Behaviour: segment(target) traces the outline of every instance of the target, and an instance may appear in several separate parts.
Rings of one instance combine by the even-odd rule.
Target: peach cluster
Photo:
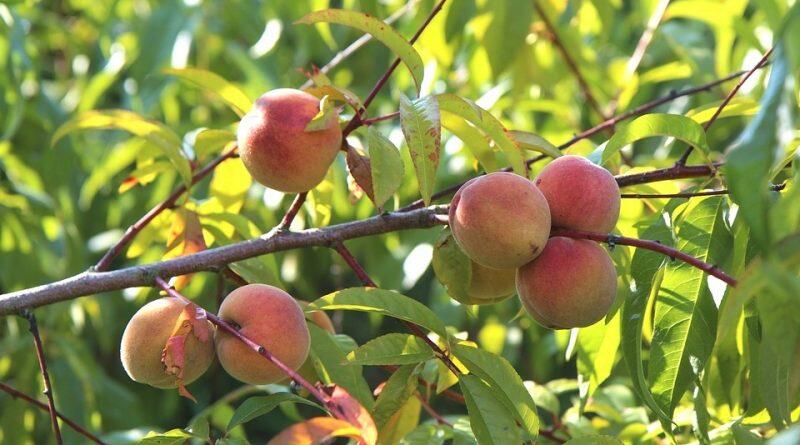
[[[604,248],[592,241],[556,236],[550,237],[551,227],[574,230],[607,233],[613,230],[619,216],[620,196],[616,181],[608,171],[579,156],[563,156],[548,164],[533,182],[513,173],[497,172],[473,179],[460,188],[452,200],[449,212],[449,224],[454,238],[473,264],[470,286],[471,302],[477,304],[494,302],[509,294],[508,290],[513,280],[518,295],[526,311],[539,323],[550,328],[563,329],[588,326],[598,321],[608,312],[616,296],[617,278],[613,262]]]

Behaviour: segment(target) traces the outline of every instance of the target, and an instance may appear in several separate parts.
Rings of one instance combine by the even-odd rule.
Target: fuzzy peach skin
[[[311,190],[322,181],[341,147],[342,133],[338,123],[338,112],[333,111],[326,128],[321,130],[306,132],[305,128],[319,111],[320,100],[308,93],[294,89],[276,89],[263,94],[255,103],[253,107],[242,119],[239,125],[237,135],[240,158],[255,180],[267,187],[286,193],[298,193]]]
[[[250,284],[238,288],[229,294],[220,306],[219,317],[239,328],[241,333],[263,347],[279,360],[296,371],[307,359],[310,343],[310,337],[302,309],[292,296],[282,290],[272,286],[261,284]],[[264,384],[273,383],[283,380],[286,376],[283,371],[227,332],[218,330],[215,336],[217,356],[224,369],[233,377],[243,382],[253,384]]]
[[[615,299],[617,287],[617,276],[615,267],[608,253],[596,242],[585,240],[577,240],[565,237],[552,237],[548,242],[542,253],[538,258],[518,269],[516,279],[517,290],[521,301],[527,312],[538,322],[547,328],[564,329],[588,326],[602,319],[610,309]]]
[[[620,209],[620,192],[616,181],[611,173],[582,157],[567,155],[556,159],[546,166],[534,181],[548,202],[553,226],[577,230],[607,233],[613,230],[619,217]]]
[[[524,177],[512,173],[496,172],[470,180],[461,187],[453,198],[449,211],[449,224],[456,240],[468,257],[483,266],[495,269],[514,269],[532,260],[538,256],[545,244],[549,235],[551,222],[547,201],[534,184]]]
[[[122,336],[120,351],[122,365],[132,380],[159,388],[174,388],[178,386],[176,376],[165,372],[165,367],[161,360],[163,350],[176,325],[179,316],[185,305],[182,301],[172,297],[167,297],[152,301],[143,306],[136,312],[127,325]],[[196,380],[207,370],[214,358],[214,350],[211,338],[213,327],[209,321],[202,325],[207,331],[208,342],[201,342],[194,334],[187,335],[185,343],[184,385]]]

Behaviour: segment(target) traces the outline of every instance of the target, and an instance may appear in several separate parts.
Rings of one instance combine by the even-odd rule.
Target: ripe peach
[[[596,242],[556,236],[550,239],[539,257],[518,269],[516,279],[517,290],[521,301],[529,314],[542,325],[550,328],[563,329],[588,326],[602,319],[612,305],[616,295],[617,284],[615,267],[608,253]]]
[[[319,310],[315,310],[310,313],[309,319],[319,327],[327,331],[332,334],[336,334],[335,329],[332,321],[325,311]],[[305,309],[309,304],[309,302],[301,300],[297,300],[301,307],[301,308]]]
[[[239,125],[237,135],[240,156],[245,166],[255,180],[268,187],[279,191],[297,193],[308,191],[321,182],[340,149],[343,134],[338,124],[338,112],[333,111],[325,128],[317,131],[305,131],[306,127],[319,111],[320,100],[308,93],[293,89],[276,89],[263,94],[255,103],[253,107],[242,119]]]
[[[460,188],[453,198],[449,211],[449,225],[458,244],[471,259],[483,266],[495,269],[514,269],[536,258],[547,241],[550,230],[550,214],[546,199],[533,183],[524,177],[512,173],[496,172],[470,180]]]
[[[162,359],[162,352],[175,328],[178,318],[185,306],[184,302],[172,297],[167,297],[152,301],[140,308],[129,321],[122,335],[120,354],[123,367],[132,380],[159,388],[174,388],[178,386],[177,377],[172,374],[167,374]],[[209,367],[214,357],[214,349],[210,339],[213,328],[209,321],[201,325],[206,331],[208,341],[202,342],[193,334],[187,335],[184,346],[185,360],[183,371],[183,383],[188,384],[200,377]]]
[[[553,226],[571,229],[606,233],[613,230],[619,217],[620,207],[620,193],[616,180],[607,170],[592,163],[583,157],[568,155],[556,159],[546,166],[534,181],[549,203]]]
[[[261,284],[250,284],[238,288],[229,294],[220,306],[219,317],[239,328],[241,333],[263,347],[279,360],[296,371],[305,361],[309,352],[310,338],[303,312],[295,299],[282,290],[272,286]],[[245,383],[258,384],[275,383],[285,378],[283,371],[227,332],[218,330],[215,336],[216,349],[219,360],[223,367],[231,376]]]

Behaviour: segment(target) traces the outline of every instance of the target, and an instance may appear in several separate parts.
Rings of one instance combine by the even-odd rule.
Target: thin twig
[[[643,114],[659,106],[681,97],[687,96],[710,90],[723,83],[741,76],[749,72],[742,70],[705,84],[678,91],[671,91],[668,95],[648,102],[628,111],[611,118],[589,129],[575,135],[569,140],[559,145],[556,149],[563,150],[582,140],[595,136],[601,132],[614,127],[620,122]],[[436,200],[448,196],[458,190],[466,181],[463,181],[433,194],[431,199]],[[400,212],[415,210],[424,207],[424,202],[420,199],[398,210]],[[526,160],[527,166],[549,157],[543,154]],[[707,172],[703,174],[694,174],[686,177],[708,176]],[[506,168],[502,171],[510,171],[510,168]],[[644,182],[657,182],[644,180]],[[685,172],[691,172],[690,168]],[[682,178],[679,176],[673,179]]]
[[[44,392],[48,401],[48,408],[50,415],[52,427],[58,445],[63,444],[60,428],[58,422],[58,414],[55,406],[53,392],[47,367],[47,363],[35,315],[31,310],[24,310],[21,315],[27,319],[29,324],[29,329],[33,337],[34,341],[37,358],[39,363],[40,369],[44,384]]]
[[[623,187],[640,184],[658,182],[667,180],[682,179],[700,177],[713,177],[724,163],[718,162],[711,165],[707,164],[692,166],[688,166],[674,165],[671,167],[633,174],[615,176],[618,186]]]
[[[337,53],[327,64],[320,68],[320,72],[326,74],[359,49],[372,40],[372,34],[365,34],[354,41],[343,50]],[[410,0],[408,3],[388,17],[383,21],[388,24],[392,24],[414,8],[413,7],[420,1],[418,0]],[[309,80],[305,82],[301,88],[307,88],[313,85],[313,81],[309,79]]]
[[[99,271],[103,271],[108,270],[112,262],[137,235],[154,219],[165,210],[173,207],[177,201],[187,190],[186,185],[179,185],[172,194],[163,201],[154,207],[128,228],[118,242],[108,250],[98,263],[94,266],[94,270]],[[193,185],[200,181],[213,171],[216,167],[224,161],[236,156],[236,150],[232,149],[219,156],[210,162],[192,176],[191,183]]]
[[[607,234],[555,228],[551,231],[551,236],[562,236],[579,239],[586,239],[609,244],[610,245],[627,245],[650,250],[663,254],[670,258],[679,260],[703,271],[719,279],[733,287],[737,285],[737,280],[726,273],[714,265],[710,264],[674,248],[669,247],[657,241],[639,239]]]
[[[327,407],[332,410],[334,415],[341,418],[341,412],[336,413],[337,409],[336,405],[329,404],[330,398],[314,385],[307,381],[294,370],[282,362],[263,346],[257,343],[223,320],[213,313],[204,310],[206,318],[219,329],[226,332],[241,341],[248,347],[269,361],[276,366],[294,381],[307,390],[313,396]],[[186,302],[191,302],[187,298],[170,286],[165,280],[157,276],[154,279],[155,284],[171,296]]]
[[[766,64],[774,48],[770,48],[755,65],[749,70],[745,74],[727,95],[711,117],[703,126],[706,131],[711,127],[725,108],[743,85],[751,76],[754,72]],[[690,145],[676,163],[678,165],[685,165],[685,164],[693,150],[693,146]]]
[[[438,423],[442,425],[446,425],[452,427],[453,425],[448,421],[434,409],[422,395],[415,391],[415,395],[419,400],[421,405],[429,415],[435,419]]]
[[[656,30],[663,18],[670,0],[660,0],[652,14],[648,20],[646,27],[639,40],[631,57],[628,59],[623,76],[623,84],[627,83],[637,70],[652,40]],[[616,93],[610,109],[610,114],[615,114],[618,106],[618,100],[623,88],[620,88]]]
[[[0,382],[0,390],[8,393],[11,397],[21,399],[41,409],[49,412],[50,410],[49,405],[39,401],[32,397],[16,389],[5,383]],[[56,412],[56,416],[78,433],[84,436],[91,441],[100,445],[106,445],[103,441],[83,427],[57,411]]]
[[[664,198],[687,198],[707,196],[724,195],[729,194],[729,190],[725,189],[720,189],[718,190],[712,190],[693,192],[688,192],[668,194],[621,194],[621,198],[626,199]],[[772,185],[769,187],[770,191],[782,191],[786,186],[785,182],[780,184]]]
[[[345,138],[362,124],[362,115],[386,83],[391,75],[400,63],[401,59],[398,56],[377,82],[364,101],[362,111],[357,112],[353,118],[348,124],[343,131],[343,135]],[[414,44],[433,19],[441,10],[447,0],[439,0],[416,32],[408,42]]]
[[[376,123],[397,118],[399,115],[399,111],[396,111],[385,115],[372,118],[364,119],[361,121],[363,125],[368,126],[372,125]]]
[[[278,226],[278,230],[288,230],[301,208],[306,199],[308,192],[303,192],[298,194],[297,194],[289,208],[282,219],[281,223]]]
[[[581,73],[577,64],[571,56],[562,42],[559,37],[555,27],[538,1],[534,0],[533,4],[539,16],[544,23],[551,37],[551,41],[556,47],[561,54],[568,67],[578,82],[584,97],[589,103],[592,110],[603,120],[607,119],[599,103],[593,95],[587,82]]]

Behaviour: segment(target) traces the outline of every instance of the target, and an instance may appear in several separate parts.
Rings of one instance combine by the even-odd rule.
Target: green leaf
[[[475,375],[465,374],[460,377],[460,384],[465,400],[472,430],[481,445],[501,445],[522,443],[521,434],[508,410],[495,396],[495,392]]]
[[[168,68],[163,71],[167,74],[175,76],[207,92],[217,95],[240,117],[247,113],[253,105],[253,103],[244,92],[232,84],[222,77],[212,72],[196,68]]]
[[[577,438],[571,439],[563,445],[621,445],[624,443],[619,440],[610,436],[602,435],[590,435]]]
[[[181,149],[182,145],[182,139],[163,123],[145,118],[138,114],[127,110],[106,110],[102,111],[89,111],[82,113],[60,126],[55,132],[52,138],[52,146],[56,145],[58,141],[68,134],[79,130],[100,129],[111,129],[122,130],[143,138],[157,147],[165,154],[181,176],[185,185],[190,186],[192,175],[189,161],[184,156]]]
[[[538,434],[539,423],[535,405],[531,396],[520,377],[510,363],[504,358],[481,349],[460,344],[456,344],[453,348],[453,354],[466,366],[468,370],[488,383],[498,400],[502,402],[522,426],[525,431],[534,436]]]
[[[151,432],[139,441],[139,445],[181,445],[194,436],[180,429],[174,429],[163,433],[159,433]]]
[[[748,224],[757,249],[766,253],[771,246],[772,238],[769,229],[768,214],[772,199],[767,189],[769,172],[774,160],[774,149],[764,148],[778,146],[779,109],[791,94],[787,89],[788,63],[780,44],[772,55],[772,67],[767,88],[760,102],[760,111],[744,130],[732,149],[728,153],[724,170],[730,193],[731,199],[739,205],[739,214]]]
[[[196,134],[194,148],[197,158],[201,158],[213,154],[220,154],[225,146],[226,147],[228,143],[236,141],[237,138],[235,133],[226,130],[210,129],[205,129]]]
[[[506,130],[499,120],[488,112],[469,100],[462,98],[453,94],[445,93],[436,96],[441,111],[448,112],[458,116],[484,131],[505,154],[514,171],[519,174],[525,175],[526,171],[525,160],[521,150],[509,136]]]
[[[409,397],[406,401],[384,424],[379,431],[378,443],[389,445],[396,445],[409,433],[419,425],[419,421],[421,410],[421,401],[416,397]]]
[[[747,117],[755,115],[759,108],[758,102],[750,98],[742,97],[734,98],[728,102],[722,112],[718,115],[717,119],[729,117],[736,117],[743,116]],[[704,124],[709,121],[712,116],[716,113],[723,101],[720,100],[689,111],[685,115],[700,124]]]
[[[426,328],[444,338],[448,337],[444,324],[435,313],[421,303],[394,291],[367,287],[358,287],[341,290],[322,297],[309,305],[306,311],[316,310],[348,310],[377,313],[408,321]]]
[[[332,125],[331,121],[334,117],[335,108],[332,104],[328,96],[323,96],[320,100],[318,113],[311,119],[304,129],[305,132],[314,132],[324,130]]]
[[[620,312],[617,312],[607,324],[605,318],[590,326],[580,329],[578,333],[577,350],[577,366],[579,374],[580,394],[582,401],[588,399],[602,382],[609,377],[615,362],[616,354],[620,344]]]
[[[402,130],[405,137],[416,173],[422,198],[426,205],[430,204],[431,196],[435,188],[436,171],[439,165],[441,140],[441,124],[438,103],[433,96],[428,96],[411,101],[404,96],[400,97],[400,117]]]
[[[656,114],[647,114],[635,119],[615,133],[605,146],[602,157],[602,164],[606,164],[612,157],[624,147],[641,139],[657,136],[666,136],[673,137],[695,147],[707,158],[710,151],[704,130],[698,123],[691,119],[680,115],[654,113]]]
[[[369,34],[389,48],[409,69],[417,87],[417,92],[420,89],[424,73],[424,66],[421,57],[411,45],[394,29],[382,21],[370,15],[354,11],[338,9],[328,9],[309,13],[294,23],[297,24],[312,24],[322,22],[339,24],[354,28]]]
[[[442,445],[447,437],[447,433],[446,426],[428,424],[424,424],[419,426],[404,436],[399,443],[401,445]]]
[[[529,34],[533,13],[533,2],[525,0],[506,0],[487,2],[488,13],[492,19],[481,40],[481,46],[485,49],[494,77],[498,76],[515,61],[520,50],[525,47],[525,37]],[[454,8],[461,8],[460,4]]]
[[[620,331],[623,360],[631,377],[633,389],[643,401],[656,415],[666,431],[671,431],[671,419],[655,401],[646,381],[643,368],[642,343],[644,323],[648,303],[658,291],[662,277],[660,271],[665,261],[665,257],[659,253],[637,247],[631,262],[631,276],[636,286],[629,298],[625,300],[621,309],[621,331]],[[657,213],[647,226],[647,230],[640,234],[641,238],[657,241],[670,247],[673,243],[672,234],[665,222],[661,213]]]
[[[283,393],[277,393],[266,396],[251,397],[242,402],[235,411],[227,426],[226,430],[229,431],[238,426],[270,412],[280,404],[286,402],[291,402],[304,404],[322,409],[318,404],[294,394],[285,392]]]
[[[500,169],[493,150],[486,136],[466,121],[458,116],[448,112],[441,114],[442,126],[462,141],[463,144],[486,172],[494,172]]]
[[[665,412],[671,413],[691,382],[697,379],[713,349],[716,329],[717,311],[708,286],[704,272],[683,262],[673,261],[667,266],[655,304],[654,331],[651,346],[648,377],[656,400]],[[711,197],[691,201],[693,207],[686,211],[677,231],[678,241],[677,249],[702,261],[708,262],[718,258],[725,245],[727,232],[722,213],[724,201],[722,197]]]
[[[560,157],[562,154],[558,148],[544,138],[536,134],[528,132],[515,130],[512,130],[507,132],[513,141],[514,140],[519,147],[525,150],[534,151],[548,156],[554,158]]]
[[[371,409],[374,402],[370,389],[362,374],[362,369],[360,365],[347,363],[346,354],[331,334],[310,322],[308,326],[311,337],[311,345],[310,356],[321,380],[327,384],[335,383],[344,388],[366,408]]]
[[[390,140],[384,136],[374,127],[368,128],[368,137],[367,142],[370,158],[372,181],[375,205],[381,210],[384,203],[395,193],[402,183],[404,175],[404,167],[402,159],[398,150]]]
[[[372,339],[357,349],[348,354],[347,359],[350,363],[365,365],[394,365],[419,363],[433,357],[433,351],[423,340],[416,336],[409,334],[391,333]]]
[[[397,368],[386,382],[376,400],[372,413],[375,423],[380,430],[385,424],[406,402],[413,394],[416,390],[418,383],[416,370],[418,366],[412,365],[407,365]]]

